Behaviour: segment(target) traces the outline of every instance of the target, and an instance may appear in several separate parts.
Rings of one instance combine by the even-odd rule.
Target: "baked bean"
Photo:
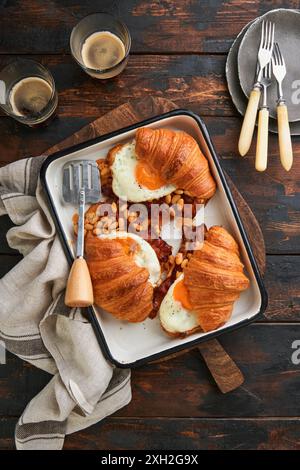
[[[166,197],[165,195],[165,202],[168,204],[172,203],[171,202],[171,196],[169,193]]]
[[[177,206],[179,210],[183,210],[182,209],[184,205],[184,199],[180,198],[177,203]]]
[[[182,263],[183,259],[183,254],[180,252],[178,252],[175,257],[175,261],[177,265],[180,265]]]
[[[181,267],[184,268],[186,267],[188,263],[188,259],[184,259],[182,263],[181,262]]]
[[[172,204],[176,204],[179,200],[180,199],[180,195],[179,194],[175,194],[172,198]]]

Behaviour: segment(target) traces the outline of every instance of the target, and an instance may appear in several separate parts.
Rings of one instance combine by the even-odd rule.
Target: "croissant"
[[[248,288],[249,284],[249,280],[243,272],[243,265],[240,259],[238,245],[230,234],[223,227],[215,226],[210,228],[206,234],[204,243],[202,248],[194,252],[187,266],[184,271],[184,283],[188,291],[189,297],[193,311],[197,317],[198,322],[202,330],[206,332],[219,328],[228,321],[232,313],[234,303],[238,298],[241,292]]]
[[[190,192],[193,197],[206,200],[210,198],[214,195],[216,188],[216,184],[211,174],[207,160],[201,151],[195,139],[185,132],[166,129],[159,129],[155,130],[148,128],[139,128],[136,133],[136,144],[135,149],[138,159],[146,161],[148,165],[152,167],[154,171],[159,171],[162,178],[168,183],[173,184],[177,187]]]
[[[134,261],[132,255],[136,247],[135,241],[129,238],[109,239],[102,239],[87,233],[85,244],[86,257],[92,281],[94,294],[94,299],[96,304],[116,317],[121,320],[126,320],[130,322],[140,322],[146,319],[153,309],[153,287],[149,280],[149,273],[147,269],[143,267],[139,267]]]

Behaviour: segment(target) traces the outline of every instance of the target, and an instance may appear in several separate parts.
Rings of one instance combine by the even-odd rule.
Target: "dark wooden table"
[[[65,447],[69,449],[175,449],[300,449],[300,366],[292,363],[292,343],[300,338],[300,138],[293,138],[295,163],[291,172],[286,174],[280,166],[276,136],[270,136],[269,170],[261,175],[254,171],[254,146],[245,159],[237,158],[237,143],[241,120],[231,102],[227,89],[224,74],[226,55],[234,38],[245,24],[271,7],[300,8],[300,1],[249,1],[167,0],[150,2],[138,0],[96,0],[76,1],[2,0],[0,4],[0,67],[13,55],[33,56],[49,67],[55,78],[59,94],[59,116],[47,129],[31,130],[0,114],[0,160],[1,166],[27,155],[37,155],[76,131],[87,123],[129,99],[142,97],[149,94],[169,98],[179,106],[191,109],[204,118],[224,167],[252,209],[260,223],[265,237],[267,254],[266,286],[269,292],[269,306],[265,317],[248,327],[222,337],[221,342],[245,374],[245,383],[234,392],[224,395],[219,393],[198,353],[191,352],[168,362],[145,366],[133,372],[133,399],[130,405],[112,417],[86,430],[66,438]],[[120,16],[127,24],[132,34],[132,53],[126,70],[116,79],[104,82],[91,79],[74,63],[69,52],[69,35],[74,24],[84,15],[101,10]],[[6,365],[0,365],[0,448],[12,449],[15,422],[30,399],[40,391],[49,379],[48,375],[8,354]],[[4,275],[21,257],[9,249],[5,240],[5,233],[10,224],[4,216],[0,221],[0,275]]]

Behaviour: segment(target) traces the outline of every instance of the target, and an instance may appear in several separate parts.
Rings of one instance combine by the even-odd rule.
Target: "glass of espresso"
[[[125,24],[106,13],[95,13],[84,18],[73,28],[70,39],[70,46],[72,55],[76,61],[87,73],[93,77],[103,79],[111,78],[119,74],[125,67],[127,63],[131,44],[131,39],[129,31]]]
[[[30,59],[19,59],[7,65],[0,73],[0,105],[4,112],[20,122],[29,126],[34,127],[47,124],[51,117],[52,118],[57,107],[58,99],[53,78],[50,72],[42,65]]]

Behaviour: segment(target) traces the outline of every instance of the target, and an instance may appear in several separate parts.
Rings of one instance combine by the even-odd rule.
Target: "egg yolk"
[[[137,181],[139,185],[151,190],[159,189],[166,184],[166,181],[154,170],[144,161],[139,161],[136,166],[135,175]]]
[[[189,295],[187,288],[184,283],[184,279],[182,279],[174,286],[173,295],[174,299],[180,302],[184,308],[188,310],[192,310],[192,306],[190,302]]]

